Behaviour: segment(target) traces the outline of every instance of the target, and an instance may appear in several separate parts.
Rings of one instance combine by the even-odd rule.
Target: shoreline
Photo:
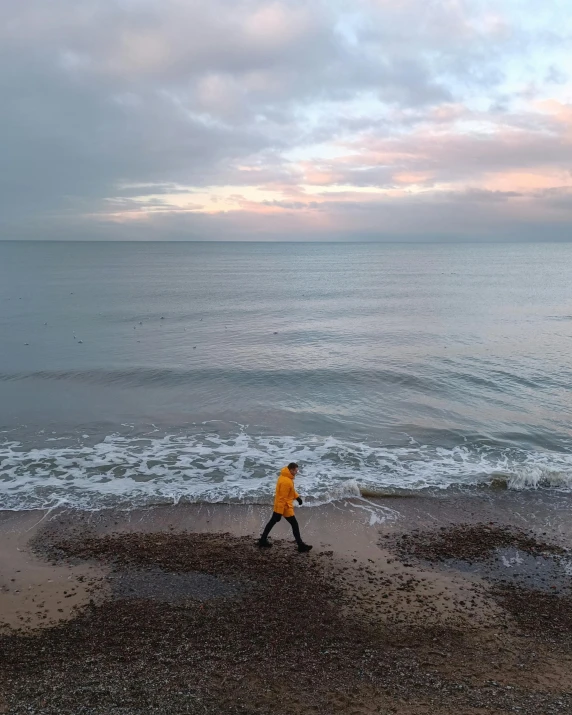
[[[308,556],[296,553],[288,524],[281,522],[273,531],[274,548],[261,552],[253,542],[269,515],[269,507],[250,505],[174,505],[124,511],[79,512],[63,509],[46,512],[0,512],[0,564],[3,580],[0,596],[0,640],[10,662],[20,663],[15,672],[6,663],[0,712],[75,713],[80,700],[104,685],[109,697],[101,707],[90,697],[81,703],[85,713],[289,713],[399,713],[403,715],[438,713],[566,713],[572,708],[572,622],[567,622],[571,578],[559,559],[535,546],[528,554],[526,541],[509,535],[505,552],[486,555],[489,530],[525,528],[533,544],[551,543],[554,550],[572,547],[565,508],[539,510],[544,500],[528,496],[529,512],[511,510],[485,499],[417,499],[352,500],[296,510],[304,539],[315,546]],[[471,544],[476,558],[433,560],[435,537],[453,533],[453,558],[457,542]],[[120,661],[130,675],[122,685],[133,694],[124,706],[114,685]],[[281,680],[280,668],[300,684],[295,697]],[[534,622],[519,620],[518,609],[529,602]],[[157,664],[169,661],[179,677],[176,694],[171,674]],[[69,673],[79,657],[84,676]],[[77,703],[68,703],[66,676]],[[172,663],[173,653],[184,653],[180,662]],[[50,656],[38,656],[39,648],[48,648]],[[306,661],[312,677],[299,670]],[[196,659],[201,652],[210,670]],[[267,663],[269,646],[275,660]],[[549,625],[552,612],[558,629]]]
[[[0,628],[26,626],[32,628],[70,618],[72,609],[89,603],[92,591],[105,590],[106,570],[95,564],[49,564],[30,549],[30,542],[54,523],[60,530],[65,523],[87,525],[98,534],[142,532],[187,531],[195,533],[227,533],[237,537],[257,538],[271,513],[269,505],[219,504],[192,504],[160,505],[126,510],[109,508],[89,512],[62,507],[52,510],[0,511],[0,593]],[[382,499],[350,498],[317,506],[296,508],[303,538],[314,546],[314,553],[329,551],[337,560],[367,563],[380,561],[382,537],[398,533],[407,533],[417,528],[426,530],[460,523],[493,522],[534,529],[562,544],[572,546],[572,523],[569,518],[572,497],[563,500],[560,494],[503,491],[492,498],[489,494],[390,497]],[[290,526],[283,520],[272,530],[271,539],[291,540]],[[383,560],[385,570],[397,568],[394,554],[388,553]],[[453,570],[447,577],[467,578],[468,574]],[[441,571],[437,580],[446,578]],[[44,603],[43,610],[38,609],[38,603]],[[74,593],[70,600],[70,584]]]

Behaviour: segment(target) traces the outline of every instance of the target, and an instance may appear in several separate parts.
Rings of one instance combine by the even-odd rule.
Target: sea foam
[[[61,503],[88,509],[115,505],[136,506],[159,503],[198,502],[271,503],[276,474],[283,465],[295,459],[301,466],[297,484],[308,506],[364,495],[375,495],[498,485],[517,490],[547,488],[572,491],[572,454],[568,453],[465,444],[450,448],[420,444],[412,440],[407,445],[395,446],[311,436],[261,436],[241,430],[229,436],[203,431],[197,434],[132,435],[111,434],[93,444],[80,435],[64,439],[44,436],[41,446],[33,447],[11,439],[0,442],[0,506],[10,509],[27,509],[48,507]]]

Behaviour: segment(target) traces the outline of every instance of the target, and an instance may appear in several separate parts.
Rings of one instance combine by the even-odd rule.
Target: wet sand
[[[61,620],[70,618],[75,609],[89,603],[93,591],[105,592],[105,569],[87,563],[71,565],[63,563],[53,564],[32,552],[29,541],[45,526],[47,513],[39,511],[17,512],[0,511],[0,634],[14,628],[33,628],[51,625]]]
[[[0,513],[1,550],[0,634],[0,712],[29,713],[325,713],[568,713],[572,711],[572,609],[567,549],[571,545],[568,503],[530,495],[468,498],[356,500],[297,510],[304,538],[315,546],[309,555],[297,554],[285,521],[273,530],[274,548],[260,551],[252,542],[269,515],[267,507],[230,505],[184,505],[129,511]]]

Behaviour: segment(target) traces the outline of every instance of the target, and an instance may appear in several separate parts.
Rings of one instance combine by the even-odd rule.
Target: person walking
[[[282,516],[290,523],[294,537],[297,543],[299,552],[309,552],[313,546],[304,543],[301,537],[298,523],[294,514],[293,500],[296,499],[299,505],[302,505],[302,500],[294,488],[294,479],[298,470],[298,464],[292,462],[281,470],[276,486],[275,498],[272,517],[267,524],[260,538],[257,543],[259,547],[271,547],[272,545],[268,540],[268,536],[273,527],[281,520]]]

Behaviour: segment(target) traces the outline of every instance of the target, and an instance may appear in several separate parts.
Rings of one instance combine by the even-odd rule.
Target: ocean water
[[[300,463],[299,488],[315,504],[353,494],[424,493],[491,488],[572,491],[572,244],[538,244],[116,243],[0,243],[0,508],[31,508],[68,504],[90,508],[184,501],[270,502],[277,470],[292,459]]]

